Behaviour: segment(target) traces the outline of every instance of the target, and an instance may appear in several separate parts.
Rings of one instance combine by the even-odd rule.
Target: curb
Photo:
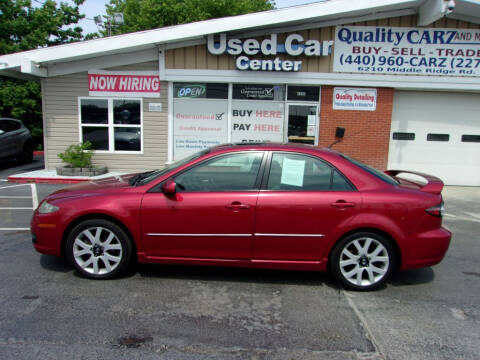
[[[11,176],[7,178],[9,182],[22,183],[37,183],[60,184],[74,184],[89,181],[89,179],[73,179],[51,178],[41,178],[23,177],[19,177]]]

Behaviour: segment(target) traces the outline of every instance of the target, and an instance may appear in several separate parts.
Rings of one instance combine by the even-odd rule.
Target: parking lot
[[[480,269],[478,261],[480,254],[480,192],[478,188],[447,187],[444,191],[447,214],[443,220],[455,235],[444,262],[434,267],[399,273],[382,289],[376,292],[360,293],[343,291],[327,274],[320,273],[154,265],[137,265],[128,276],[112,281],[94,281],[81,278],[62,259],[38,254],[34,251],[28,229],[33,207],[45,196],[63,186],[43,184],[17,184],[0,181],[0,342],[1,359],[322,359],[477,359],[480,352]],[[0,170],[1,181],[16,170],[9,168]]]

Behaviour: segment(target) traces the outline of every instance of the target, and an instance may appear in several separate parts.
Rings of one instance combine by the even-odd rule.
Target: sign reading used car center
[[[298,60],[282,60],[278,57],[271,59],[250,59],[249,56],[255,55],[274,56],[281,54],[286,54],[292,56],[328,56],[331,52],[331,48],[333,41],[321,41],[313,39],[305,40],[301,34],[291,34],[287,36],[283,44],[279,44],[277,34],[271,34],[270,38],[266,38],[261,41],[254,39],[242,39],[234,38],[227,40],[226,34],[222,33],[219,38],[219,42],[215,43],[215,36],[212,34],[208,36],[208,51],[214,55],[221,55],[225,53],[236,56],[236,66],[238,70],[269,71],[279,71],[296,72],[301,70],[302,61]]]
[[[349,26],[338,26],[336,29],[334,63],[333,68],[335,72],[395,74],[412,75],[480,76],[480,29],[444,29],[404,28]]]

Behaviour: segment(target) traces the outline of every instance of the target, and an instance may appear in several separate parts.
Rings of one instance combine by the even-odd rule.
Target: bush
[[[70,145],[63,153],[58,154],[58,157],[64,162],[75,168],[91,168],[92,164],[91,160],[93,155],[93,150],[90,151],[92,144],[88,141],[84,143],[74,144]]]

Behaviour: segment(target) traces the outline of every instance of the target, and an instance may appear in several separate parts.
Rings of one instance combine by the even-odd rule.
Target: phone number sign
[[[334,72],[365,73],[416,75],[459,76],[480,76],[480,29],[471,30],[463,29],[435,29],[349,26],[337,26],[336,30],[334,50]]]

